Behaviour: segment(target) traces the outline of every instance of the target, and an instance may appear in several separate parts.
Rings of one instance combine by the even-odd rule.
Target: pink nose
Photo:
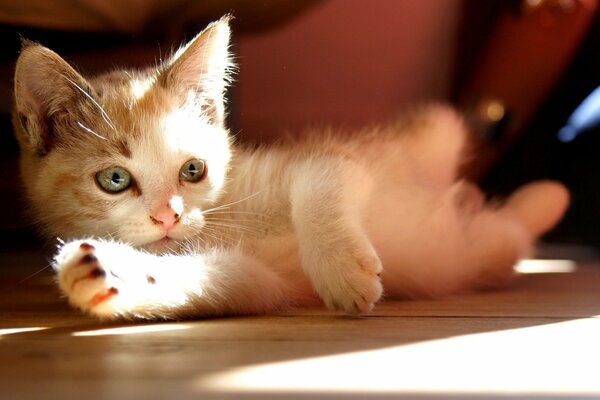
[[[180,215],[175,211],[168,205],[165,205],[156,210],[150,217],[151,221],[158,225],[161,225],[165,232],[170,232],[180,219]]]

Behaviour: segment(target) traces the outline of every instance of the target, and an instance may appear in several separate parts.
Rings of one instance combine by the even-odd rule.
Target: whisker
[[[219,213],[211,213],[203,217],[206,220],[216,220],[231,221],[235,221],[258,222],[256,223],[264,222],[264,219],[261,217],[266,217],[266,215],[262,214],[257,215],[253,214],[243,213],[236,213],[223,212]]]
[[[259,229],[254,229],[250,227],[233,224],[219,223],[211,221],[210,224],[214,226],[215,227],[220,227],[239,230],[250,233],[258,233],[262,231]]]
[[[244,224],[250,224],[255,226],[268,227],[272,225],[271,223],[264,221],[252,219],[245,219],[233,218],[229,219],[219,218],[205,218],[205,222],[213,222],[228,223],[232,225],[237,224],[235,223],[240,223],[239,226],[247,226]]]
[[[253,194],[239,200],[219,206],[209,209],[203,211],[203,213],[208,213],[216,210],[220,210],[228,208],[233,205],[238,204],[242,202],[250,199],[260,194],[266,190],[267,189],[263,189]]]
[[[170,246],[172,245],[167,245],[166,248],[170,254],[177,254],[177,250],[172,247]],[[179,246],[181,245],[179,241],[175,241],[175,243],[178,247]]]
[[[109,117],[102,106],[88,93],[76,83],[67,77],[63,75],[64,78],[74,86],[90,100],[99,110],[103,119],[113,130],[113,131],[117,131],[116,130]]]
[[[219,228],[217,224],[206,224],[202,229],[202,233],[209,233],[213,234],[212,238],[217,238],[218,235],[223,234],[223,233]]]
[[[243,214],[259,216],[265,217],[268,215],[267,214],[248,211],[240,211],[230,210],[224,211],[216,210],[218,211],[213,211],[209,213],[205,213],[209,215],[209,216],[215,214]]]
[[[89,128],[85,126],[80,122],[78,121],[77,123],[82,129],[91,134],[101,139],[106,140],[107,140],[106,138],[100,135]]]
[[[47,269],[52,267],[52,264],[47,264],[46,266],[35,272],[31,274],[17,283],[17,284],[21,284],[39,274]]]
[[[204,232],[200,249],[211,248],[215,248],[215,246],[228,247],[233,246],[233,239],[221,234],[218,236],[212,233],[208,232]]]
[[[225,242],[228,244],[232,244],[231,242],[227,243],[228,239],[229,241],[234,240],[228,236],[226,233],[221,230],[220,230],[215,227],[207,226],[206,225],[203,229],[202,233],[203,235],[220,242]]]

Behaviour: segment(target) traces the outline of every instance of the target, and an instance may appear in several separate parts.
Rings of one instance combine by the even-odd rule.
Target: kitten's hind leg
[[[386,267],[383,280],[387,293],[392,296],[405,297],[440,296],[466,289],[500,287],[514,275],[514,265],[520,258],[529,256],[536,238],[556,224],[564,212],[568,203],[568,191],[558,183],[545,181],[528,184],[516,192],[504,203],[492,202],[484,203],[482,194],[476,186],[466,182],[458,182],[439,199],[427,207],[427,212],[413,220],[410,214],[405,214],[402,227],[395,242],[386,241],[385,237],[393,237],[393,228],[383,232],[388,235],[378,234],[377,245]]]
[[[467,222],[464,226],[466,236],[472,245],[471,250],[467,252],[467,265],[471,264],[478,267],[474,282],[475,286],[489,287],[500,286],[513,274],[513,266],[521,258],[531,256],[535,241],[558,223],[568,206],[569,196],[567,189],[561,183],[550,181],[539,181],[525,185],[512,194],[501,207],[495,206],[493,202],[483,206],[479,212],[469,214],[468,210],[459,206],[460,213]]]
[[[105,318],[177,319],[181,317],[264,313],[285,305],[284,288],[278,277],[255,260],[236,251],[213,251],[202,254],[156,256],[133,248],[124,244],[106,241],[87,240],[68,243],[59,251],[54,264],[58,274],[59,285],[71,304],[93,315]]]
[[[538,181],[523,186],[513,193],[501,207],[494,206],[493,202],[483,206],[479,212],[469,214],[468,209],[459,205],[459,211],[466,222],[464,229],[465,235],[471,245],[471,250],[466,252],[466,265],[473,265],[475,269],[474,286],[491,287],[501,285],[513,272],[513,265],[522,257],[530,256],[533,245],[540,235],[545,233],[557,224],[563,215],[569,203],[569,192],[561,183],[550,181]]]

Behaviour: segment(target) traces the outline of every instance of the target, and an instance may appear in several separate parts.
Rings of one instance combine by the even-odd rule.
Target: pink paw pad
[[[101,267],[96,256],[92,254],[85,254],[79,261],[76,265],[85,266],[94,266],[89,273],[82,277],[74,280],[71,285],[71,289],[78,283],[83,280],[91,279],[95,279],[102,278],[106,276],[106,272]]]
[[[94,251],[95,249],[96,248],[92,245],[85,242],[80,244],[80,249],[84,251]]]
[[[118,293],[118,289],[111,287],[106,292],[100,293],[94,296],[90,301],[90,305],[92,306],[96,306],[104,302],[117,295]]]

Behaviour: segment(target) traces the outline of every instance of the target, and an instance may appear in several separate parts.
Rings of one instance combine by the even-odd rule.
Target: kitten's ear
[[[223,124],[225,115],[225,104],[224,93],[226,88],[231,81],[231,75],[233,67],[229,51],[230,37],[230,16],[226,16],[212,23],[203,31],[187,44],[178,50],[170,60],[163,64],[158,81],[163,86],[181,95],[185,101],[192,100],[211,121],[218,125]]]
[[[84,96],[83,91],[90,96],[93,92],[90,85],[70,65],[54,52],[40,45],[24,40],[22,49],[16,65],[14,81],[15,101],[15,131],[22,146],[27,146],[33,153],[41,156],[47,153],[57,141],[56,123],[65,122],[65,117],[71,112],[75,112],[78,101]]]

